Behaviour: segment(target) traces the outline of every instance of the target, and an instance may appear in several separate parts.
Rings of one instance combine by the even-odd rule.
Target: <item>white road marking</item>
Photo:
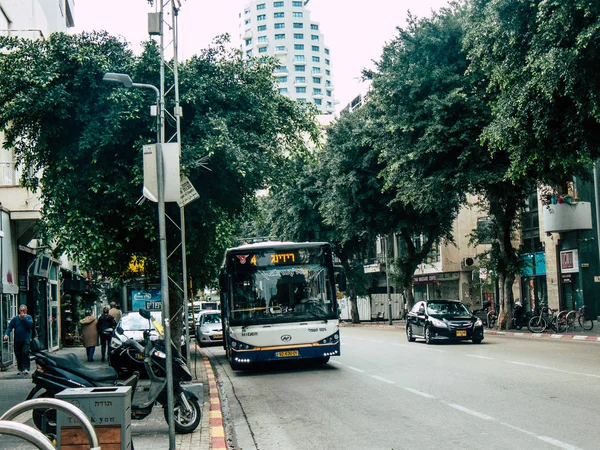
[[[572,339],[575,340],[584,340],[588,337],[584,336],[573,336]]]
[[[562,448],[566,450],[581,450],[580,448],[546,436],[535,436],[540,440],[546,442],[557,447]]]
[[[425,398],[432,399],[436,399],[436,397],[430,394],[423,392],[410,388],[406,387],[402,387],[402,389],[403,389],[414,394],[421,396]]]
[[[483,359],[490,360],[494,360],[495,358],[478,355],[472,354],[465,354],[465,356],[470,357]]]
[[[380,381],[390,384],[395,384],[395,382],[391,380],[375,375],[368,375],[371,377]]]
[[[497,420],[492,417],[467,408],[456,404],[444,402],[445,403],[449,406],[453,408],[466,413],[482,419],[484,420],[493,421]]]
[[[379,340],[370,340],[370,342],[377,343],[383,343],[387,341]]]
[[[511,364],[520,365],[530,367],[542,369],[549,370],[562,373],[584,376],[596,378],[600,378],[600,375],[584,373],[577,372],[558,369],[546,366],[539,365],[521,362],[515,361],[504,361]]]
[[[337,360],[330,360],[330,363],[332,363],[340,365],[345,365]]]
[[[360,373],[364,373],[366,371],[352,366],[346,366],[347,368],[355,371]]]

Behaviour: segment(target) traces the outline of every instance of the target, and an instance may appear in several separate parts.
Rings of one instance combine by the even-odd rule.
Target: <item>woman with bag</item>
[[[110,341],[112,334],[113,329],[116,325],[115,319],[109,313],[109,307],[104,305],[102,313],[98,319],[97,324],[97,330],[100,337],[101,349],[101,354],[102,356],[101,361],[104,362],[105,360],[107,345]]]
[[[95,348],[98,344],[97,319],[92,315],[92,311],[88,310],[86,313],[86,317],[80,320],[80,322],[82,329],[82,338],[83,344],[86,349],[87,358],[88,362],[93,362],[94,352],[95,354]]]

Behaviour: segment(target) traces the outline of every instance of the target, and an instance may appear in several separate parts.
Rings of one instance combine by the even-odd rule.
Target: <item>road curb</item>
[[[209,426],[210,450],[227,450],[228,448],[226,442],[219,392],[216,382],[216,379],[208,357],[202,352],[203,361],[206,370],[209,388],[209,398],[210,402],[209,417]]]

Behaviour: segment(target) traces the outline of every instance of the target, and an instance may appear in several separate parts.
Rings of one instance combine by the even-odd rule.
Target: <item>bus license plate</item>
[[[457,330],[456,332],[456,336],[459,337],[466,337],[467,335],[467,334],[466,330]]]
[[[296,349],[296,351],[281,351],[276,353],[276,356],[279,358],[291,357],[295,357],[299,355],[299,353]]]

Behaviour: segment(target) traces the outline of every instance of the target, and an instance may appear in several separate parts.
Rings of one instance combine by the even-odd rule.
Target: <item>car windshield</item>
[[[121,319],[120,325],[123,330],[128,331],[141,331],[149,329],[149,321],[141,316],[138,312],[131,312],[124,315]],[[151,313],[155,320],[161,323],[161,313],[157,311],[154,311]],[[154,329],[154,325],[150,324],[150,329]]]
[[[220,324],[221,322],[221,318],[219,314],[207,314],[204,316],[203,323],[206,324]]]
[[[457,302],[427,302],[427,311],[429,315],[469,315],[469,313],[465,306],[461,303]]]

